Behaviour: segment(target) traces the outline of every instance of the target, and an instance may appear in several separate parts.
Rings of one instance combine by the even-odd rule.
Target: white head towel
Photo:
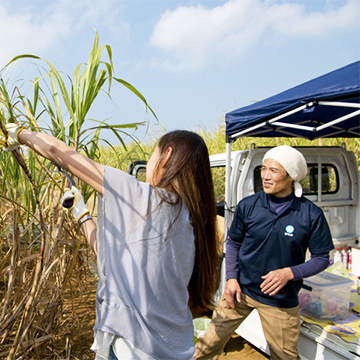
[[[284,145],[282,146],[275,147],[266,152],[264,156],[263,161],[268,158],[273,159],[277,161],[282,165],[289,175],[294,181],[294,193],[296,197],[302,197],[302,188],[299,182],[307,175],[307,164],[305,159],[301,152],[300,152],[290,146]]]

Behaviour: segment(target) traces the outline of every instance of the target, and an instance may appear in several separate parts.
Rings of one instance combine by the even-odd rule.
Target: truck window
[[[333,194],[339,191],[339,177],[338,172],[335,166],[331,164],[325,164],[325,162],[322,166],[322,194]],[[303,195],[316,195],[318,192],[318,164],[310,163],[308,166],[308,174],[301,182],[303,189]],[[262,190],[261,170],[261,166],[257,166],[254,170],[254,193],[258,192]]]
[[[322,164],[322,194],[333,194],[339,191],[339,176],[337,170],[335,166],[330,164]],[[318,193],[318,164],[308,164],[308,175],[301,182],[302,188],[303,186],[303,191],[305,195],[312,195]]]

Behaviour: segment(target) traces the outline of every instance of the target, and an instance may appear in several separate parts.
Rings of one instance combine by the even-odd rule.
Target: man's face
[[[270,194],[276,197],[285,197],[291,194],[293,190],[292,185],[293,181],[289,175],[287,175],[286,171],[281,164],[277,161],[273,159],[266,158],[263,163],[261,172],[261,176],[263,184],[263,189],[266,194]]]

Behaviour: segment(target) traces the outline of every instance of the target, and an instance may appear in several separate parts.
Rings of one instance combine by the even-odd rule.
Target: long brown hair
[[[188,288],[189,294],[189,306],[192,311],[204,311],[212,303],[212,299],[219,285],[220,278],[219,261],[216,244],[216,205],[208,152],[205,142],[198,134],[188,131],[178,130],[167,133],[158,140],[158,148],[160,152],[159,163],[168,148],[172,147],[172,154],[165,166],[165,172],[156,187],[169,189],[177,194],[185,203],[190,213],[194,229],[196,254],[195,255],[195,265]]]

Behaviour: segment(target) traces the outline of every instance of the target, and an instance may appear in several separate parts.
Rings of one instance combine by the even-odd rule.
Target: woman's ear
[[[161,166],[164,167],[165,167],[172,154],[173,150],[172,147],[168,147],[161,162]]]

